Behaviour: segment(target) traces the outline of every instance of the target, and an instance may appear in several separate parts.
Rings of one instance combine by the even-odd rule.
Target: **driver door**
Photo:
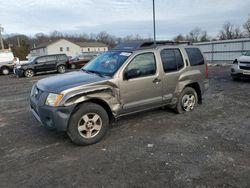
[[[139,54],[132,59],[125,69],[123,73],[123,77],[120,81],[120,95],[123,105],[121,114],[130,113],[147,109],[158,106],[162,103],[162,84],[161,80],[159,76],[159,70],[157,69],[157,65],[156,61],[155,54],[151,52]]]

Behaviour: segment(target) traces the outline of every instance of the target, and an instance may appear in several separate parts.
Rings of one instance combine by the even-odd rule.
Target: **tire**
[[[24,76],[30,78],[34,76],[34,71],[32,69],[28,69],[24,71]]]
[[[240,81],[240,78],[238,77],[232,76],[232,79],[235,81]]]
[[[65,73],[66,69],[67,68],[63,65],[60,65],[57,67],[57,71],[62,74],[63,73]]]
[[[92,103],[85,103],[80,106],[80,108],[74,113],[73,113],[70,119],[69,124],[67,131],[67,133],[72,141],[74,143],[78,145],[88,145],[96,143],[102,139],[105,135],[109,127],[109,118],[107,113],[105,109],[99,105]]]
[[[5,67],[4,66],[1,70],[2,74],[4,75],[8,75],[10,72],[9,68]]]
[[[71,69],[76,69],[76,65],[75,64],[71,64]]]
[[[175,109],[176,112],[179,113],[188,112],[193,110],[196,105],[198,101],[197,93],[196,92],[193,88],[189,87],[185,87],[179,96]]]

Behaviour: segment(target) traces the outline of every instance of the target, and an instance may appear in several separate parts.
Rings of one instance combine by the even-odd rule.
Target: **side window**
[[[37,63],[45,63],[47,60],[47,58],[45,57],[41,57],[37,59]]]
[[[177,64],[177,69],[179,70],[184,67],[184,63],[181,53],[179,49],[175,49],[175,53]]]
[[[47,61],[56,61],[56,56],[48,56],[47,59]]]
[[[179,49],[164,49],[166,50],[162,50],[161,53],[160,53],[163,65],[164,72],[168,72],[177,71],[183,67],[184,67],[184,64],[182,56]]]
[[[155,55],[152,53],[143,53],[138,55],[131,61],[126,70],[126,73],[133,72],[137,72],[137,75],[135,76],[133,76],[133,78],[137,78],[142,77],[153,75],[156,73],[156,64]]]
[[[65,55],[59,55],[58,58],[60,60],[67,60],[67,56]]]
[[[200,50],[197,48],[188,48],[184,49],[186,50],[190,63],[191,66],[201,65],[204,64],[204,59],[202,55]]]

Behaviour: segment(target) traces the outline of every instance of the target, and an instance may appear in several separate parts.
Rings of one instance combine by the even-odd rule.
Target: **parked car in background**
[[[234,80],[236,80],[242,78],[250,78],[250,51],[246,51],[248,52],[243,53],[243,55],[236,59],[234,61],[231,68],[231,75]]]
[[[3,75],[8,75],[9,73],[13,71],[14,65],[15,65],[14,60],[15,59],[13,54],[10,50],[6,49],[8,50],[0,50],[0,73],[5,74]]]
[[[71,72],[63,75],[47,78],[40,80],[33,86],[30,97],[31,110],[34,115],[43,126],[49,129],[56,129],[60,131],[66,131],[73,142],[80,145],[86,145],[95,143],[102,139],[107,131],[111,120],[119,117],[138,112],[163,106],[169,106],[174,109],[179,113],[192,111],[198,103],[202,104],[202,94],[208,87],[208,69],[204,57],[199,48],[192,46],[182,46],[167,42],[134,42],[130,43],[121,44],[112,50],[103,53],[91,61],[79,71]]]
[[[87,63],[98,55],[97,53],[85,53],[87,54],[82,54],[75,57],[73,57],[69,60],[68,67],[72,69],[80,68],[87,64]]]
[[[55,54],[53,55],[48,55],[30,58],[28,62],[23,64],[19,64],[15,66],[14,70],[14,74],[15,74],[19,77],[25,76],[26,77],[33,77],[36,73],[40,72],[53,71],[57,71],[60,73],[64,73],[66,70],[66,66],[68,62],[68,57],[64,54]]]

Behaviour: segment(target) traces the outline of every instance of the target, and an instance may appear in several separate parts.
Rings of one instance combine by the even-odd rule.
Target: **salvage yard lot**
[[[32,85],[38,80],[55,74],[42,75],[31,78],[22,78],[18,79],[11,76],[0,76],[1,95],[0,102],[1,113],[0,118],[0,187],[68,187],[72,186],[83,187],[206,187],[250,187],[250,81],[244,81],[236,82],[232,80],[229,74],[230,67],[210,67],[210,86],[204,97],[203,105],[199,105],[193,112],[184,114],[176,114],[168,109],[160,109],[123,118],[113,124],[107,136],[99,143],[85,147],[75,146],[65,134],[46,130],[33,118],[29,110],[29,95]]]

